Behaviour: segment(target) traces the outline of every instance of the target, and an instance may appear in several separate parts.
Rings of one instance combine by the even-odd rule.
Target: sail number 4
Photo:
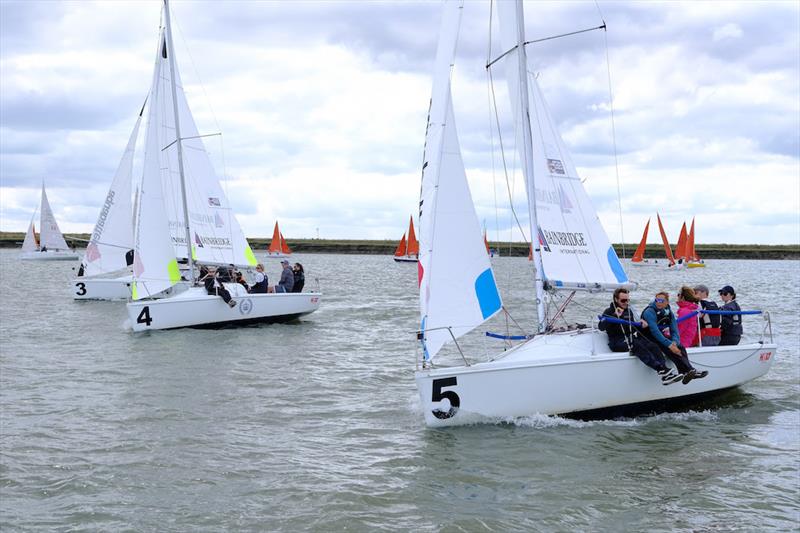
[[[455,415],[460,405],[460,399],[457,393],[453,390],[441,391],[446,387],[453,387],[457,385],[457,377],[434,379],[432,382],[432,393],[431,402],[437,402],[445,399],[449,400],[450,406],[449,410],[445,411],[438,409],[432,410],[432,414],[437,418],[442,419],[448,419]]]
[[[136,321],[140,324],[144,323],[147,327],[151,325],[152,319],[150,315],[149,306],[145,306],[142,310],[138,316]]]

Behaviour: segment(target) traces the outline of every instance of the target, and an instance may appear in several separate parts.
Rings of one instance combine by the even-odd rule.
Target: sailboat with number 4
[[[421,350],[415,377],[426,424],[436,426],[503,420],[537,414],[564,414],[690,397],[741,385],[769,371],[777,346],[769,340],[744,345],[690,349],[690,358],[697,368],[710,370],[705,379],[664,387],[658,375],[627,353],[610,353],[606,334],[592,327],[555,326],[576,291],[608,291],[631,285],[598,218],[545,103],[527,51],[521,2],[495,2],[503,47],[487,68],[504,66],[510,95],[519,159],[527,189],[535,275],[537,322],[533,335],[523,335],[524,341],[477,363],[458,344],[458,339],[505,310],[485,248],[467,181],[455,126],[451,90],[451,69],[454,62],[463,2],[450,1],[445,6],[436,58],[424,156],[421,194],[419,280],[420,327],[417,336]],[[447,344],[457,347],[458,364],[449,364],[439,351]],[[550,306],[563,290],[570,293],[556,308]]]
[[[237,325],[261,322],[285,322],[313,312],[320,306],[321,293],[316,292],[294,293],[249,293],[238,283],[222,283],[233,298],[231,306],[219,296],[208,294],[204,286],[197,286],[196,265],[235,266],[242,269],[254,267],[257,262],[217,178],[189,108],[178,73],[174,51],[168,1],[164,0],[164,27],[160,33],[152,87],[150,92],[142,178],[135,224],[132,299],[126,306],[133,331],[190,327]],[[185,275],[179,266],[179,261],[186,264]]]

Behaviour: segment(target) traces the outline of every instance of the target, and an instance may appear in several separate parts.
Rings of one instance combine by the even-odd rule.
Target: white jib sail
[[[69,248],[65,241],[56,221],[48,200],[43,183],[42,188],[41,202],[40,237],[40,247],[53,251],[60,250],[68,250]]]
[[[181,277],[171,240],[165,200],[162,188],[161,165],[162,144],[159,132],[162,128],[160,108],[163,104],[163,100],[172,98],[169,87],[159,83],[159,60],[157,60],[155,74],[150,96],[144,154],[143,173],[138,196],[138,209],[135,226],[132,295],[134,300],[150,297],[160,293],[177,283]],[[159,46],[159,57],[162,50]]]
[[[131,196],[134,151],[144,108],[144,106],[138,117],[94,228],[83,259],[84,275],[89,276],[103,274],[123,269],[128,265],[127,258],[129,251],[133,249],[133,226]]]
[[[181,130],[183,159],[192,251],[195,260],[202,263],[233,264],[240,266],[255,266],[257,261],[250,247],[222,189],[196,126],[185,96],[176,62],[176,82],[177,104]],[[182,202],[177,145],[175,137],[175,116],[171,94],[171,78],[166,44],[163,39],[157,63],[157,81],[160,93],[166,95],[155,106],[160,126],[158,132],[162,148],[161,157],[162,178],[171,237],[176,257],[187,258],[186,234]]]
[[[529,61],[526,70],[527,80],[519,80],[518,50],[514,50],[505,57],[512,107],[516,120],[525,120],[524,113],[520,111],[522,96],[519,88],[527,86],[532,151],[528,152],[531,163],[528,168],[524,168],[530,212],[535,209],[536,228],[531,220],[531,239],[539,239],[544,278],[552,287],[567,289],[601,290],[630,285],[627,276],[572,163],[571,158],[550,114]],[[505,51],[516,46],[517,19],[521,13],[512,2],[498,2],[498,15]],[[516,143],[522,161],[526,161],[523,125],[518,123],[515,128],[517,135]]]
[[[37,245],[34,231],[34,223],[33,218],[29,224],[22,246],[21,251],[24,252],[35,252],[37,249]]]
[[[450,79],[463,2],[450,1],[445,3],[434,73],[422,175],[419,224],[419,281],[422,340],[425,361],[430,360],[444,344],[467,333],[493,316],[501,309],[502,303],[482,237],[480,224],[472,200],[461,155],[452,106]]]

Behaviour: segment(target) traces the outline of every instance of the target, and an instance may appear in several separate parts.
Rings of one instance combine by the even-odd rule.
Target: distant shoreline
[[[397,241],[379,240],[311,239],[287,239],[287,243],[294,252],[303,253],[331,253],[381,255],[392,255],[397,245]],[[695,249],[703,259],[786,259],[795,260],[800,259],[800,245],[715,244],[698,244]],[[501,256],[512,256],[519,257],[528,255],[528,247],[525,243],[489,242],[491,247],[499,250]],[[24,238],[24,232],[0,232],[0,248],[19,248]],[[84,248],[90,234],[71,234],[65,234],[65,238],[70,246]],[[663,245],[649,243],[644,257],[659,259],[664,257]],[[266,251],[270,238],[248,238],[249,243],[256,253]],[[625,244],[625,257],[630,258],[637,244]],[[613,244],[617,254],[622,257],[622,244]]]

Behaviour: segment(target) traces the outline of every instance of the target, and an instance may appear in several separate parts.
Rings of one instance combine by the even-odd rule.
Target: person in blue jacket
[[[687,384],[693,379],[703,378],[709,375],[707,371],[698,371],[691,365],[685,347],[681,346],[676,318],[670,307],[668,293],[662,291],[656,294],[654,301],[649,304],[642,313],[642,318],[647,325],[642,332],[658,345],[664,355],[674,363],[679,373],[683,375],[682,384]]]

